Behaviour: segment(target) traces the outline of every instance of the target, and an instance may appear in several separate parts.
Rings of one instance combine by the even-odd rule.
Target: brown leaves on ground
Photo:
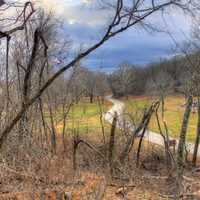
[[[73,185],[62,190],[48,190],[44,191],[18,192],[14,193],[2,194],[0,196],[0,200],[100,200],[102,199],[106,189],[106,182],[104,177],[102,176],[98,176],[94,174],[90,173],[83,173],[80,177]]]

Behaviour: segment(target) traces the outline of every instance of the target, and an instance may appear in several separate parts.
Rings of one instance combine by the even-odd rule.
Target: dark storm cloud
[[[137,26],[133,28],[128,31],[123,33],[112,39],[107,42],[96,51],[84,60],[84,65],[88,66],[89,68],[96,69],[100,66],[103,66],[105,70],[109,71],[112,70],[121,63],[125,61],[134,64],[141,65],[145,65],[149,63],[158,61],[161,59],[169,57],[173,55],[172,48],[174,44],[168,33],[168,32],[181,44],[185,39],[185,35],[189,36],[190,28],[188,17],[184,17],[183,13],[173,10],[169,15],[167,14],[164,19],[163,19],[159,13],[154,15],[150,17],[148,22],[150,22],[155,25],[158,30],[163,30],[163,32],[154,32],[153,34],[146,31]],[[73,41],[74,47],[74,51],[84,45],[86,47],[90,46],[100,39],[103,34],[103,30],[105,30],[105,23],[103,26],[103,21],[106,21],[102,17],[95,14],[94,16],[87,14],[92,11],[86,9],[86,10],[79,12],[81,6],[73,7],[70,17],[67,18],[65,25],[65,33],[70,36]],[[76,16],[75,18],[72,17],[74,12]],[[92,12],[94,13],[94,9]],[[80,12],[80,16],[78,16]]]
[[[124,61],[134,64],[144,65],[149,63],[158,61],[161,59],[169,57],[175,53],[172,50],[174,44],[172,40],[168,34],[164,33],[157,33],[150,35],[144,32],[137,32],[134,30],[130,30],[130,31],[119,36],[109,41],[86,59],[85,64],[92,68],[97,68],[95,67],[103,66],[107,71],[112,69]],[[76,39],[80,40],[82,42],[86,42],[88,39],[88,43],[96,41],[94,40],[93,41],[91,36],[89,40],[88,37],[91,31],[81,34],[79,38],[78,36],[80,32],[77,31],[78,34]],[[181,44],[185,39],[184,35],[177,32],[172,36]]]

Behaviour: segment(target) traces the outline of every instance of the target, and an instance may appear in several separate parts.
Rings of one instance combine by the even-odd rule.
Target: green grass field
[[[93,103],[92,104],[87,101],[83,100],[85,101],[82,101],[77,104],[75,104],[72,106],[68,115],[67,122],[67,129],[71,131],[73,130],[73,129],[78,131],[81,135],[82,134],[89,132],[93,132],[96,133],[101,131],[101,123],[100,118],[101,114],[101,110],[102,108],[102,113],[104,113],[108,110],[111,105],[107,102],[101,105],[101,109],[100,107],[97,101],[96,101]],[[60,132],[61,131],[63,126],[61,122],[57,127],[58,132]],[[107,124],[103,118],[103,124],[105,127],[105,129],[109,127],[110,127],[108,123]]]
[[[84,100],[79,103],[72,106],[68,115],[66,127],[68,131],[77,130],[80,134],[89,133],[95,134],[101,132],[100,113],[100,108],[97,101],[92,104]],[[173,137],[178,137],[180,132],[181,125],[184,112],[184,106],[185,101],[184,97],[178,96],[171,96],[166,98],[165,103],[165,120],[167,123],[170,135]],[[132,116],[136,122],[140,121],[144,109],[150,106],[153,100],[149,97],[131,97],[128,99],[122,99],[126,106],[126,112]],[[187,136],[188,141],[194,141],[196,135],[197,113],[191,113],[188,131]],[[159,132],[155,116],[154,114],[150,122],[149,129],[156,132]],[[102,106],[102,112],[104,113],[109,110],[112,104],[106,101]],[[110,125],[103,118],[103,124],[105,128],[105,132],[110,132]],[[61,123],[57,124],[57,129],[58,133],[62,131],[63,124]],[[57,118],[62,118],[58,111]],[[159,112],[160,117],[161,119],[161,112]]]
[[[184,97],[178,96],[171,96],[166,98],[165,103],[165,120],[167,123],[170,135],[173,137],[178,137],[180,132],[181,125],[185,107],[183,106],[185,102],[185,101]],[[149,97],[132,97],[129,99],[124,101],[126,105],[126,112],[130,113],[135,119],[136,117],[136,121],[140,119],[144,108],[149,106],[151,103],[153,99]],[[195,139],[196,132],[197,118],[197,114],[195,113],[191,113],[190,118],[187,136],[188,141],[194,141]],[[149,129],[156,132],[160,132],[159,131],[156,120],[155,115],[154,115],[151,120],[150,124]],[[159,112],[160,118],[161,116],[161,112]]]

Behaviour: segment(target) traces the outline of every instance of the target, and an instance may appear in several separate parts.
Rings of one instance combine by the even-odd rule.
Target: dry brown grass
[[[133,148],[129,155],[129,161],[123,165],[119,164],[118,157],[119,153],[124,146],[125,139],[123,133],[118,130],[116,134],[115,153],[115,166],[119,167],[121,171],[115,169],[114,178],[111,179],[107,164],[94,152],[84,145],[80,145],[77,152],[78,166],[76,173],[74,171],[72,165],[72,139],[69,135],[66,139],[67,148],[65,153],[63,150],[61,137],[58,135],[57,139],[58,145],[57,154],[53,156],[46,155],[37,160],[35,160],[30,164],[30,168],[26,168],[22,169],[11,167],[12,165],[1,167],[0,180],[1,180],[0,195],[0,200],[14,199],[19,200],[45,199],[52,200],[56,199],[60,200],[64,199],[64,194],[70,194],[73,200],[88,200],[86,199],[96,200],[100,199],[107,200],[119,200],[124,198],[130,200],[162,200],[167,199],[162,195],[173,194],[174,190],[174,183],[173,172],[168,173],[165,164],[164,152],[162,148],[144,141],[141,153],[140,163],[140,167],[136,169],[135,162],[136,154],[138,143],[138,139],[137,139]],[[107,149],[108,137],[106,138],[107,144],[102,146],[101,132],[92,132],[83,136],[83,139],[91,143],[106,156]],[[200,172],[192,173],[191,168],[185,171],[187,176],[193,179],[193,181],[188,183],[188,187],[191,186],[191,192],[197,192],[200,188],[199,182]],[[170,174],[169,178],[165,178]]]
[[[76,183],[69,187],[64,188],[64,189],[60,188],[60,189],[55,187],[55,189],[49,189],[41,191],[37,191],[33,192],[34,191],[28,192],[20,192],[5,194],[0,195],[0,200],[44,200],[65,200],[71,197],[71,199],[76,200],[81,200],[85,199],[90,200],[98,200],[102,199],[106,189],[105,178],[102,176],[98,176],[94,174],[90,173],[83,173],[79,176],[82,178],[77,178]]]

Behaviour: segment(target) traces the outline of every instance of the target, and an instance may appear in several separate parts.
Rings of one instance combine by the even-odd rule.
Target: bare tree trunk
[[[161,95],[161,103],[162,107],[161,105],[162,115],[162,120],[164,120],[164,116],[165,108],[165,99],[163,95]]]
[[[49,106],[50,114],[51,128],[52,128],[51,133],[51,139],[52,153],[55,154],[56,152],[56,132],[54,122],[52,110],[51,105]]]
[[[42,100],[40,96],[39,101],[39,106],[42,122],[43,128],[45,136],[45,141],[47,145],[48,143],[48,133],[46,125],[44,113],[43,109]]]
[[[174,162],[174,158],[170,150],[170,143],[168,129],[166,122],[163,119],[164,113],[162,113],[162,118],[165,129],[165,134],[163,133],[160,122],[158,114],[158,108],[155,112],[156,116],[156,118],[159,130],[160,133],[163,138],[165,147],[166,163],[168,169],[169,171],[172,163],[173,160]],[[175,153],[175,144],[174,146],[174,155]]]
[[[115,132],[117,120],[117,115],[115,112],[115,115],[113,119],[111,130],[110,136],[109,149],[109,153],[108,157],[110,170],[111,177],[113,177],[113,155],[114,151],[115,137]]]
[[[7,40],[6,55],[6,93],[7,99],[6,112],[8,113],[6,113],[8,116],[9,108],[10,97],[9,90],[9,48],[10,36],[7,36]]]
[[[150,109],[150,112],[148,116],[147,114],[147,118],[143,128],[141,137],[139,143],[137,154],[136,166],[138,167],[139,165],[140,153],[143,139],[148,126],[152,115],[154,111],[155,107],[155,106],[157,106],[157,105],[156,103],[155,105],[153,104]],[[157,111],[158,107],[156,109]],[[159,104],[158,105],[159,107]]]
[[[76,156],[77,149],[79,144],[79,140],[78,136],[74,136],[73,141],[73,165],[74,173],[77,169]]]
[[[94,96],[92,91],[90,94],[90,103],[93,103]]]
[[[137,155],[136,162],[136,166],[139,167],[140,153],[142,145],[142,142],[146,131],[146,127],[144,127],[141,138],[140,139],[138,147]]]
[[[140,130],[141,131],[148,126],[148,124],[154,111],[159,105],[159,101],[158,101],[154,103],[153,103],[150,108],[146,111],[145,112],[143,116],[141,121],[138,126],[134,131],[131,136],[130,139],[128,139],[127,143],[123,151],[120,156],[120,161],[123,163],[131,150],[133,146],[135,137],[139,134]]]
[[[22,96],[22,100],[21,105],[22,103],[22,108],[25,108],[29,100],[32,81],[31,80],[34,67],[38,48],[39,48],[39,36],[40,34],[38,29],[36,29],[34,33],[34,38],[32,50],[31,55],[29,59],[28,64],[26,69],[24,78],[23,83]],[[20,125],[19,139],[22,144],[26,144],[29,148],[29,146],[31,143],[31,138],[29,130],[29,125],[28,112],[24,112],[21,118]]]
[[[51,133],[51,145],[52,153],[55,154],[56,154],[56,145],[57,147],[56,140],[56,130],[54,120],[52,107],[52,103],[50,97],[48,89],[47,92],[48,106],[50,117]]]
[[[197,156],[199,146],[200,136],[200,97],[198,97],[198,116],[197,129],[196,138],[194,150],[193,154],[193,158],[192,163],[194,167],[196,166]]]
[[[180,134],[179,139],[178,149],[177,154],[177,183],[178,189],[177,191],[178,199],[181,193],[182,185],[182,179],[184,167],[184,152],[186,140],[187,129],[188,127],[189,119],[191,111],[193,99],[192,96],[189,96],[187,100],[187,102],[185,112],[183,118],[183,120]]]
[[[66,65],[62,67],[47,80],[36,93],[29,98],[24,105],[16,114],[13,118],[4,128],[1,132],[0,141],[0,147],[1,149],[3,144],[6,140],[11,131],[18,122],[27,111],[29,107],[35,103],[37,99],[41,96],[52,83],[62,74],[84,58],[89,55],[101,46],[106,42],[112,38],[125,31],[132,27],[133,27],[140,23],[155,13],[159,11],[174,5],[180,8],[182,3],[176,0],[171,0],[162,2],[156,5],[155,5],[153,0],[152,4],[138,3],[143,1],[134,2],[133,5],[129,6],[129,9],[124,9],[123,1],[119,0],[116,3],[116,7],[113,18],[110,23],[102,38],[97,42],[85,50],[80,53]],[[28,21],[32,15],[35,11],[31,2],[27,2],[24,7],[24,14],[30,5],[31,11],[28,15],[23,21],[20,25],[5,31],[4,32],[0,31],[0,39],[12,34],[18,31],[23,30]],[[28,75],[26,78],[30,79],[30,73],[32,70],[33,65],[31,65],[31,69],[27,69]],[[40,34],[41,43],[42,41],[44,44],[44,41]],[[124,15],[124,10],[126,10],[126,15]],[[134,18],[136,14],[138,17]]]
[[[103,136],[103,141],[105,146],[106,141],[105,136],[105,132],[103,120],[103,112],[100,98],[98,97],[97,97],[99,109],[100,109],[100,122]]]
[[[66,152],[66,146],[65,137],[66,127],[66,123],[67,117],[72,105],[73,105],[73,102],[71,102],[70,105],[69,104],[67,109],[66,106],[67,105],[63,105],[63,112],[62,110],[63,114],[63,120],[61,121],[63,121],[62,136],[63,144],[64,152]],[[66,108],[67,110],[65,111]]]
[[[66,124],[66,120],[67,116],[65,115],[64,114],[63,121],[63,126],[62,133],[63,147],[65,153],[66,151],[66,145],[65,138]]]

